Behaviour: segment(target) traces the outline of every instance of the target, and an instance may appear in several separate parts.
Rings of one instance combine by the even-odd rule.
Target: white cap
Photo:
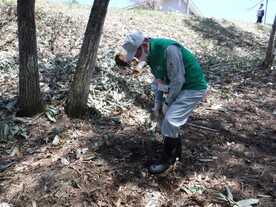
[[[122,46],[126,51],[127,53],[125,59],[125,61],[128,61],[132,59],[136,53],[138,48],[140,47],[143,42],[145,38],[141,32],[136,32],[132,33],[126,37]]]

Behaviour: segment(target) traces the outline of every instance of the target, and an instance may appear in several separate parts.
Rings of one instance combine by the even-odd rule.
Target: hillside
[[[230,189],[236,201],[252,198],[260,200],[257,206],[270,207],[276,206],[276,165],[275,86],[276,75],[275,66],[269,70],[263,71],[257,67],[264,57],[270,33],[271,25],[265,25],[240,22],[233,22],[168,13],[138,10],[109,9],[106,19],[98,53],[97,64],[90,87],[89,110],[83,119],[69,119],[64,113],[64,105],[74,73],[91,7],[71,4],[36,1],[36,15],[37,37],[40,82],[43,98],[48,105],[48,111],[32,118],[17,117],[16,101],[18,81],[18,45],[15,1],[0,0],[0,117],[0,206],[7,202],[11,206],[75,206],[157,206],[187,206],[191,207],[204,206],[234,206],[226,202],[218,201],[218,198],[225,199],[226,189]],[[115,65],[114,56],[120,52],[124,52],[121,47],[124,37],[133,31],[142,31],[145,36],[167,38],[177,40],[193,53],[202,66],[209,85],[208,94],[196,109],[190,118],[188,124],[182,127],[183,152],[182,163],[178,162],[162,175],[150,175],[147,170],[156,152],[162,148],[162,138],[158,130],[158,125],[151,119],[150,112],[153,105],[153,95],[150,89],[151,76],[148,66],[139,73],[134,72],[132,67],[120,67]]]

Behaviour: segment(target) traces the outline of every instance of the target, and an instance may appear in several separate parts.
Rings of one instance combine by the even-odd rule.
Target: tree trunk
[[[264,60],[261,64],[261,67],[265,69],[268,69],[272,67],[275,58],[276,48],[276,38],[275,34],[276,28],[276,16],[275,14],[275,18],[273,23],[271,32],[269,42],[266,53],[266,56]]]
[[[19,116],[33,116],[43,111],[45,107],[41,97],[39,82],[39,78],[37,58],[37,52],[36,31],[34,11],[35,4],[35,0],[18,0],[17,3],[18,25],[19,51],[19,95],[18,102],[20,111],[19,112]]]
[[[80,117],[84,115],[87,109],[87,105],[90,86],[93,71],[95,66],[98,48],[100,40],[101,33],[103,28],[104,22],[106,16],[109,0],[95,0],[93,5],[87,26],[77,65],[76,71],[71,89],[70,89],[68,98],[66,104],[65,111],[69,117]]]

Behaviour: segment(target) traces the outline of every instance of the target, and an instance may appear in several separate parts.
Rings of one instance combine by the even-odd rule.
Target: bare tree
[[[24,116],[33,116],[43,111],[45,106],[42,100],[41,95],[39,83],[38,63],[37,58],[37,50],[36,31],[34,11],[35,4],[35,0],[17,0],[18,27],[19,49],[19,93],[18,102],[20,110],[19,115]]]
[[[139,5],[140,5],[141,9],[142,8],[153,10],[157,10],[159,9],[161,4],[162,4],[163,0],[131,0],[135,3]]]
[[[73,117],[81,117],[86,112],[89,93],[90,85],[91,80],[96,61],[97,52],[100,40],[101,33],[103,28],[104,22],[106,16],[109,0],[95,0],[92,7],[86,30],[77,65],[76,71],[71,89],[70,88],[69,94],[66,105],[65,110],[68,116]]]
[[[274,20],[272,27],[272,28],[268,45],[265,58],[263,62],[262,62],[260,66],[265,69],[266,69],[270,68],[273,64],[275,58],[276,50],[276,34],[275,36],[276,28],[276,14]]]

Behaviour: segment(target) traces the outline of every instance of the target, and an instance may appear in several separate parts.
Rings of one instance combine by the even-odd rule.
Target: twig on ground
[[[195,127],[200,128],[206,130],[213,131],[214,132],[218,132],[218,130],[207,127],[196,125],[197,124],[186,123],[186,125]]]
[[[39,114],[27,123],[27,125],[30,125],[31,124],[45,113],[45,111],[43,111],[43,112]]]

